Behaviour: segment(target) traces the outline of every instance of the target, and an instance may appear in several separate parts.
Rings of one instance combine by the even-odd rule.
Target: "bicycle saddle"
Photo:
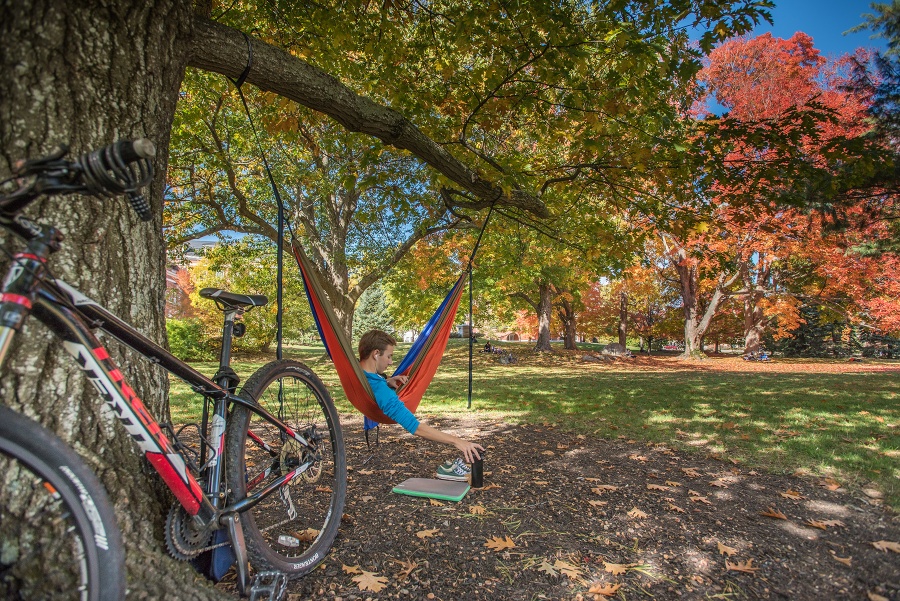
[[[268,298],[264,295],[246,295],[233,293],[215,288],[204,288],[199,291],[201,297],[208,298],[222,304],[227,308],[254,307],[263,306],[268,303]]]

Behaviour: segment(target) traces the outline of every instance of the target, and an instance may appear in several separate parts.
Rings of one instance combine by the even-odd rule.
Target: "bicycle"
[[[211,379],[184,363],[64,281],[54,277],[47,266],[48,257],[61,249],[61,237],[54,227],[25,218],[20,213],[41,195],[83,193],[107,197],[124,193],[142,220],[151,218],[149,205],[139,191],[152,179],[153,143],[143,140],[117,142],[72,161],[64,159],[66,149],[18,165],[13,178],[20,184],[17,190],[0,197],[0,226],[25,241],[26,251],[13,255],[0,295],[0,368],[11,351],[11,341],[31,314],[44,324],[61,342],[177,499],[166,519],[165,540],[171,556],[188,561],[230,544],[234,552],[239,593],[281,598],[287,580],[306,574],[323,561],[337,534],[346,495],[346,458],[338,414],[323,382],[302,363],[289,360],[273,361],[257,370],[237,393],[238,377],[230,365],[233,337],[244,335],[241,313],[267,304],[267,297],[204,288],[200,295],[215,301],[224,316],[219,370]],[[4,487],[0,500],[0,594],[8,598],[53,598],[53,590],[77,591],[82,600],[110,600],[124,597],[122,544],[109,501],[101,485],[78,456],[39,424],[0,406],[0,482]],[[93,331],[102,330],[183,381],[204,398],[201,424],[194,424],[199,444],[189,445],[185,430],[159,424],[138,398]],[[58,544],[49,557],[30,541],[70,540],[71,553],[67,560],[57,559]],[[40,589],[51,561],[54,573],[70,567],[71,574]],[[25,447],[22,438],[47,441]],[[54,530],[35,534],[27,530],[41,527]],[[49,519],[33,520],[37,511]],[[251,582],[250,566],[257,572]]]

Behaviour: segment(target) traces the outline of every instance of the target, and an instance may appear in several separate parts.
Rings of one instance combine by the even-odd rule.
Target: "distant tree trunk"
[[[148,137],[157,145],[156,176],[150,192],[155,218],[151,223],[140,222],[124,199],[54,198],[35,203],[28,216],[57,225],[65,234],[64,250],[50,260],[55,274],[78,287],[155,340],[164,343],[164,248],[161,230],[161,203],[165,183],[167,146],[191,30],[191,3],[186,0],[149,0],[140,3],[121,0],[40,1],[0,3],[0,34],[4,48],[0,56],[0,80],[4,81],[0,107],[0,178],[8,176],[14,159],[36,157],[60,144],[70,144],[72,156],[122,138]],[[188,565],[168,558],[162,540],[165,514],[174,500],[157,479],[148,478],[149,466],[110,413],[103,411],[96,390],[34,318],[15,340],[13,352],[0,377],[1,401],[43,423],[75,447],[96,472],[110,493],[126,543],[128,588],[134,598],[171,599],[213,599],[225,596],[207,585]],[[109,351],[147,407],[161,419],[167,418],[167,377],[112,342]],[[6,238],[0,242],[6,249],[22,247]],[[36,545],[55,545],[59,541],[35,541]]]
[[[744,330],[745,343],[744,354],[758,353],[761,347],[763,334],[768,323],[768,319],[764,313],[760,303],[764,297],[762,284],[768,280],[769,274],[769,269],[764,267],[755,279],[749,265],[745,263],[741,271],[744,289],[746,291],[743,304]]]
[[[552,308],[553,291],[551,285],[542,282],[539,286],[539,300],[537,304],[536,309],[538,320],[538,336],[534,351],[551,351],[550,338],[550,324]]]
[[[627,348],[628,307],[628,298],[627,293],[623,290],[620,294],[619,316],[618,329],[618,342],[623,348]]]
[[[703,351],[703,339],[710,324],[717,311],[729,296],[728,290],[741,274],[737,273],[731,275],[721,274],[705,311],[701,311],[699,304],[699,268],[697,260],[688,256],[683,246],[674,250],[674,264],[680,283],[684,315],[685,349],[680,358],[685,359],[702,359],[706,357]]]
[[[564,349],[569,350],[577,350],[576,337],[577,337],[576,328],[576,315],[571,301],[564,297],[559,303],[558,314],[563,325],[564,331]]]

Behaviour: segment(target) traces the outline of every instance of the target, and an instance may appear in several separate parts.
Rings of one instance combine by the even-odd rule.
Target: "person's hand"
[[[480,444],[467,441],[463,439],[460,439],[455,445],[459,451],[463,454],[466,463],[471,464],[476,460],[481,458],[479,451],[483,452],[485,449]]]
[[[388,386],[394,389],[398,389],[407,383],[409,378],[407,375],[397,375],[399,376],[394,376],[387,379]]]

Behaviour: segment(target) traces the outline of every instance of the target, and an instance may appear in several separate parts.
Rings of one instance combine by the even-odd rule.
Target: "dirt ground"
[[[527,427],[480,421],[432,420],[436,426],[480,439],[487,448],[484,488],[471,490],[461,502],[437,502],[391,493],[392,487],[409,477],[433,477],[435,467],[446,458],[436,444],[406,435],[396,426],[382,427],[380,445],[367,449],[357,416],[345,416],[349,477],[346,512],[331,555],[312,575],[289,584],[288,600],[461,599],[529,600],[534,599],[775,599],[806,600],[845,599],[900,600],[900,519],[862,493],[852,494],[833,481],[768,475],[726,461],[677,453],[663,445],[647,446],[628,440],[575,436],[556,424]]]

